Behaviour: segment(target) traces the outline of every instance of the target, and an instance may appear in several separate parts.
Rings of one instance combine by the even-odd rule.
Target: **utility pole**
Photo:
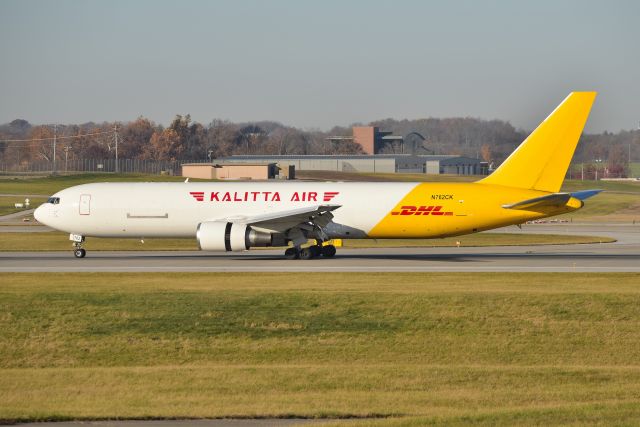
[[[602,159],[595,159],[595,181],[598,181],[598,167],[599,165],[602,161]]]
[[[118,127],[116,123],[114,126],[115,146],[115,173],[119,173],[118,156]]]
[[[66,174],[68,170],[67,166],[68,156],[69,149],[70,151],[72,148],[71,146],[67,145],[64,146],[65,158],[65,172]]]
[[[638,125],[638,126],[632,137],[629,142],[628,151],[628,164],[629,178],[633,178],[632,168],[631,157],[631,150],[632,142],[635,142],[637,138],[634,134],[640,134],[640,122],[639,120]]]
[[[57,124],[54,124],[54,131],[53,146],[53,150],[52,169],[52,175],[56,175],[56,152],[57,132]]]

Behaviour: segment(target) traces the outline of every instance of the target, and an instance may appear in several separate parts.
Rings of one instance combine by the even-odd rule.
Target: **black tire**
[[[309,248],[302,248],[300,252],[300,259],[307,260],[314,258],[314,253],[313,249]]]
[[[84,258],[86,255],[86,250],[84,249],[75,249],[74,252],[74,256],[77,258]]]
[[[294,248],[289,248],[285,250],[285,254],[284,254],[286,259],[295,260],[293,259],[298,259],[300,255],[299,251]]]
[[[328,245],[322,247],[322,255],[327,258],[329,258],[334,257],[336,253],[336,249],[334,245]]]
[[[315,245],[308,248],[311,250],[312,254],[313,257],[317,257],[321,255],[322,253],[322,247],[318,245]]]

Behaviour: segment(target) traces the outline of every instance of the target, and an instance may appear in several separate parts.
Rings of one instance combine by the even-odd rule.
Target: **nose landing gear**
[[[84,258],[86,255],[86,250],[82,248],[83,244],[85,240],[85,237],[83,236],[71,234],[69,238],[73,241],[73,253],[76,258]]]

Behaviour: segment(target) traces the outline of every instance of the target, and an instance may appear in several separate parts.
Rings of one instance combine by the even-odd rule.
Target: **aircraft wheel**
[[[285,254],[284,254],[286,259],[292,259],[290,260],[298,259],[300,256],[300,252],[295,248],[289,248],[285,250]]]
[[[326,245],[328,246],[323,246],[321,251],[323,256],[329,258],[334,257],[336,253],[336,249],[334,245]]]
[[[81,248],[79,249],[75,249],[74,252],[74,256],[77,258],[84,258],[86,255],[86,250]]]
[[[309,248],[305,248],[300,251],[300,259],[307,260],[314,258],[315,254],[314,256],[315,251],[313,249]]]

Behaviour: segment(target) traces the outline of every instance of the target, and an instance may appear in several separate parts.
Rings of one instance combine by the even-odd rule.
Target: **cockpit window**
[[[55,204],[59,204],[60,202],[60,198],[58,197],[50,197],[47,201],[47,203]]]

